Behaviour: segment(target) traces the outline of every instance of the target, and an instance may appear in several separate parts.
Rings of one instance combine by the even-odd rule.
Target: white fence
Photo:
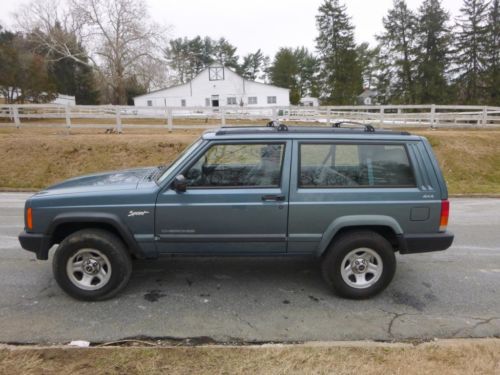
[[[273,120],[295,123],[316,123],[328,125],[341,121],[353,121],[372,124],[377,127],[408,127],[457,128],[461,127],[476,128],[500,128],[500,107],[430,105],[345,106],[304,107],[300,106],[252,107],[162,107],[55,105],[37,104],[15,105],[0,104],[0,126],[35,127],[96,128],[113,128],[120,132],[125,128],[160,128],[169,129],[210,128],[227,125],[242,125]]]

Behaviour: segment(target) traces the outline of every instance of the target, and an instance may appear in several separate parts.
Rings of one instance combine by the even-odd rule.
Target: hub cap
[[[81,249],[68,260],[66,269],[68,277],[73,284],[79,288],[85,290],[96,290],[102,288],[109,282],[111,275],[111,265],[109,260],[103,253],[98,250],[92,249]]]
[[[344,282],[353,288],[362,289],[367,288],[375,284],[381,277],[383,269],[383,263],[381,257],[374,250],[367,248],[358,248],[348,253],[341,262],[341,275]]]

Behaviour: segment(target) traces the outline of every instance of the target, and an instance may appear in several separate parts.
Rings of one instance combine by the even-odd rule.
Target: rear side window
[[[308,188],[340,188],[347,187],[351,188],[362,187],[416,187],[414,174],[404,145],[384,144],[348,144],[302,143],[300,147],[300,160],[299,187]]]

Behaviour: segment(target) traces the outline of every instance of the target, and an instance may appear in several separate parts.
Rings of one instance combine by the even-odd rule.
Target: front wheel
[[[383,237],[375,232],[365,231],[348,232],[335,241],[325,256],[322,263],[322,273],[325,280],[337,294],[346,298],[361,299],[372,297],[387,287],[395,274],[396,262],[394,251],[390,243]]]
[[[131,259],[122,241],[115,235],[107,231],[95,229],[87,229],[73,233],[62,241],[54,255],[53,262],[53,272],[58,285],[68,294],[77,299],[90,301],[103,300],[111,298],[124,288],[130,278],[132,270]]]

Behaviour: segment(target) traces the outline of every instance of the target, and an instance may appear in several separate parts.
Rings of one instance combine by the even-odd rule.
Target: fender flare
[[[63,224],[74,223],[100,223],[112,226],[120,235],[125,244],[133,255],[141,259],[146,257],[144,253],[138,244],[133,235],[128,228],[118,216],[114,214],[90,212],[77,212],[73,213],[69,212],[60,214],[54,217],[45,234],[51,239],[58,227]],[[48,252],[51,246],[44,251]]]
[[[348,216],[343,216],[336,219],[329,225],[323,234],[318,247],[317,254],[319,257],[326,251],[332,240],[339,231],[340,230],[347,227],[372,226],[383,226],[391,228],[396,235],[400,235],[404,232],[398,222],[393,217],[382,215],[346,215]]]

